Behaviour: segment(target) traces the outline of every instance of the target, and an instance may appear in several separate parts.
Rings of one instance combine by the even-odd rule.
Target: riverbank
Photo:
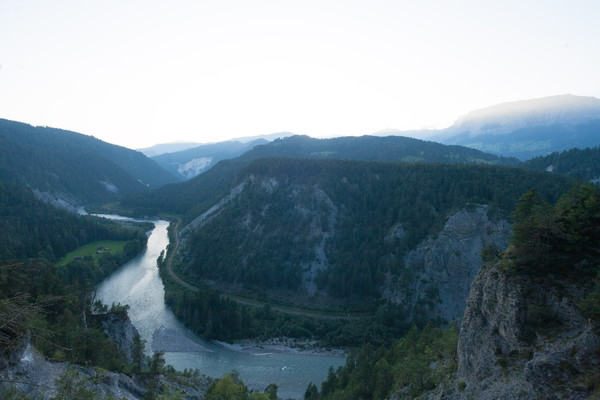
[[[212,341],[216,344],[230,350],[253,355],[282,354],[291,354],[315,356],[345,357],[349,354],[345,349],[325,348],[319,345],[317,341],[312,340],[288,338],[284,337],[282,338],[272,338],[264,341],[252,340],[248,339],[237,341],[230,343],[218,341]]]
[[[164,285],[158,273],[157,260],[169,244],[166,220],[155,221],[155,228],[148,240],[148,246],[143,254],[120,269],[99,285],[97,289],[97,298],[107,304],[126,304],[130,306],[129,315],[133,324],[137,328],[149,351],[164,351],[165,361],[179,371],[196,370],[213,378],[218,378],[233,370],[238,371],[240,377],[248,387],[262,390],[270,383],[278,384],[280,397],[285,398],[301,399],[310,381],[318,385],[326,378],[330,367],[337,368],[345,363],[345,356],[333,355],[342,353],[317,350],[315,343],[285,340],[262,342],[243,341],[235,345],[242,345],[236,349],[211,342],[207,342],[186,330],[165,303]],[[165,274],[169,280],[169,274]]]

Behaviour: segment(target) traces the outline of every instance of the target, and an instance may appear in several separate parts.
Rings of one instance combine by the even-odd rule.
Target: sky
[[[0,118],[71,130],[134,149],[172,141],[215,142],[237,137],[289,132],[317,137],[364,135],[387,129],[445,128],[471,110],[500,103],[569,93],[600,98],[600,1],[594,0],[479,0],[419,1],[347,0],[157,1],[95,0],[0,0]]]

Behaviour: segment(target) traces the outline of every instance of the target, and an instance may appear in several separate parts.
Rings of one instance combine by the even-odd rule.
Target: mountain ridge
[[[280,290],[334,298],[359,297],[380,298],[388,268],[393,271],[405,264],[404,257],[429,235],[439,233],[449,217],[471,203],[489,204],[494,208],[509,212],[519,193],[536,184],[545,184],[544,193],[561,192],[568,188],[567,178],[516,168],[488,166],[428,164],[399,164],[356,161],[292,159],[257,159],[245,168],[230,186],[230,192],[212,203],[209,211],[190,221],[179,232],[181,237],[180,260],[174,268],[190,282],[218,282],[260,290]],[[485,207],[483,223],[474,222],[483,216],[452,225],[443,237],[450,237],[450,230],[465,239],[459,232],[467,231],[480,236],[479,243],[501,246],[503,238],[488,239],[487,235],[497,230],[505,235],[507,230],[486,222],[494,214]],[[441,248],[448,265],[451,252],[445,244]],[[475,270],[481,262],[474,251],[465,248],[465,253],[474,253]],[[472,279],[474,272],[465,272],[466,280]],[[416,272],[415,268],[405,271],[407,276]],[[409,265],[422,265],[422,261],[416,260]],[[445,317],[456,317],[451,310]],[[420,293],[430,292],[425,287]]]
[[[543,98],[503,103],[472,111],[461,117],[450,127],[442,130],[428,139],[447,144],[463,145],[499,155],[516,157],[523,160],[538,156],[543,156],[556,151],[564,151],[575,147],[581,149],[600,145],[600,98],[569,95],[558,95]]]
[[[170,185],[152,192],[149,196],[131,195],[123,199],[123,205],[137,210],[143,214],[154,214],[159,210],[186,215],[185,219],[191,220],[212,206],[211,201],[216,202],[219,196],[224,196],[232,182],[244,166],[257,159],[274,157],[352,160],[387,162],[455,163],[513,165],[518,164],[518,160],[488,154],[461,146],[450,146],[418,139],[398,136],[380,137],[370,136],[318,139],[296,135],[257,146],[236,158],[222,161],[206,172],[188,181],[174,185]]]
[[[120,195],[159,187],[175,180],[171,175],[141,153],[129,149],[104,142],[94,137],[54,128],[36,127],[18,122],[0,119],[0,153],[2,157],[0,164],[0,175],[3,180],[17,181],[34,189],[41,198],[48,200],[57,199],[56,204],[63,204],[67,207],[73,209],[85,204],[118,200]]]
[[[183,181],[191,179],[213,167],[217,163],[221,160],[235,158],[258,145],[269,143],[264,139],[261,138],[245,142],[237,141],[228,141],[202,145],[175,152],[167,153],[151,157],[151,159],[155,161],[164,169]]]
[[[504,122],[512,122],[518,128],[524,128],[529,126],[563,124],[579,124],[583,120],[589,120],[600,119],[600,99],[593,97],[565,94],[527,100],[512,101],[474,110],[461,117],[449,128],[447,133],[454,133],[458,131],[468,130],[471,137],[487,132],[491,134],[503,134],[515,130],[515,126],[508,127],[500,125]]]

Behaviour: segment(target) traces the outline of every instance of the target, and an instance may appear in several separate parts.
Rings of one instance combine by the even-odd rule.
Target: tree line
[[[487,204],[495,215],[508,217],[519,196],[537,183],[542,197],[554,202],[571,184],[567,178],[529,170],[505,167],[433,164],[405,164],[358,162],[330,160],[262,159],[255,161],[243,171],[234,184],[253,178],[256,183],[246,185],[242,193],[220,210],[219,214],[195,231],[186,243],[186,258],[176,266],[186,279],[198,283],[209,280],[243,285],[250,290],[282,289],[290,291],[302,291],[302,270],[315,259],[314,249],[326,233],[332,235],[324,244],[324,250],[329,266],[320,272],[317,278],[318,288],[337,298],[376,299],[387,273],[402,274],[404,269],[402,261],[404,255],[426,237],[439,231],[450,214],[470,204]],[[389,237],[389,231],[398,224],[402,225],[404,237]],[[266,191],[261,182],[273,179],[279,184]],[[337,210],[331,210],[325,197],[333,203]],[[328,222],[333,217],[333,226]]]

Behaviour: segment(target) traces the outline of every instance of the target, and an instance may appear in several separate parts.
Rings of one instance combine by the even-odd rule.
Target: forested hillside
[[[185,183],[174,185],[169,185],[148,194],[127,196],[122,202],[124,206],[135,209],[137,213],[150,214],[160,211],[177,213],[185,216],[189,220],[200,214],[226,194],[231,184],[240,171],[253,160],[270,157],[329,159],[392,162],[456,163],[471,164],[515,165],[519,162],[514,159],[503,158],[460,146],[450,146],[399,136],[379,137],[369,136],[326,139],[315,139],[304,136],[294,136],[274,141],[268,144],[258,146],[234,159],[222,161],[208,171]]]
[[[451,399],[544,398],[597,398],[600,393],[600,366],[598,359],[600,316],[600,281],[598,277],[600,256],[600,190],[591,186],[576,186],[563,195],[554,205],[540,198],[538,190],[531,190],[521,197],[514,215],[515,234],[509,251],[500,255],[484,267],[474,283],[460,332],[453,325],[444,330],[427,325],[423,330],[414,329],[387,347],[364,346],[350,355],[345,366],[331,372],[319,388],[313,385],[308,386],[304,399],[333,399],[440,398]]]
[[[404,266],[404,256],[428,236],[439,232],[450,215],[474,204],[489,205],[489,218],[506,218],[520,195],[532,187],[539,187],[540,194],[552,202],[571,185],[567,178],[534,171],[505,167],[456,165],[358,162],[329,160],[260,159],[253,162],[238,175],[228,197],[206,214],[197,218],[181,231],[186,245],[181,248],[178,270],[193,282],[211,281],[232,288],[238,285],[256,291],[319,294],[341,299],[379,300],[386,278],[395,277],[403,287],[409,287],[417,272]],[[435,302],[436,293],[430,293]]]
[[[519,162],[514,159],[504,158],[461,146],[450,146],[402,136],[393,136],[379,137],[373,136],[343,137],[328,139],[316,139],[305,136],[293,136],[287,138],[276,140],[267,145],[257,147],[242,157],[246,159],[253,159],[270,157],[333,159],[390,162],[427,162],[450,163],[477,164],[515,165]]]
[[[78,215],[51,205],[36,198],[31,190],[22,184],[0,181],[0,357],[5,357],[16,347],[22,345],[22,337],[31,335],[31,343],[46,356],[59,361],[73,361],[82,364],[91,364],[110,369],[127,369],[127,361],[105,334],[98,318],[91,315],[92,297],[95,285],[121,265],[141,252],[147,241],[147,224],[130,224],[126,226],[98,217]],[[107,239],[120,242],[122,250],[106,252],[95,258],[79,257],[63,265],[55,263],[69,252],[91,242]]]
[[[30,258],[41,258],[51,262],[56,261],[67,253],[84,244],[103,239],[124,240],[130,240],[139,239],[136,231],[124,229],[117,224],[102,218],[76,215],[65,210],[60,209],[37,199],[29,188],[12,183],[4,183],[0,181],[0,261],[17,260],[22,260]]]
[[[176,179],[141,153],[104,142],[93,137],[53,128],[38,127],[6,120],[0,120],[0,175],[3,181],[11,181],[28,186],[38,191],[38,196],[51,203],[74,207],[82,204],[107,202],[116,200],[121,195],[159,187]]]
[[[583,182],[600,182],[600,147],[592,147],[594,148],[577,149],[575,148],[561,152],[555,152],[546,156],[534,158],[523,163],[523,166],[529,168],[548,171],[553,173],[562,174],[579,180]]]
[[[258,139],[249,142],[229,141],[197,146],[192,148],[174,152],[157,155],[152,157],[159,165],[181,181],[188,180],[208,170],[221,160],[234,158],[258,145],[268,143],[265,139]]]
[[[93,308],[93,298],[96,285],[119,267],[142,251],[147,241],[146,231],[151,227],[150,223],[118,223],[99,217],[79,215],[54,206],[37,198],[31,189],[16,180],[6,180],[0,175],[0,357],[1,363],[0,398],[26,398],[23,393],[46,392],[62,385],[64,391],[70,394],[60,398],[94,398],[92,394],[79,397],[69,395],[82,387],[73,380],[66,383],[31,379],[37,375],[33,371],[44,362],[38,352],[51,361],[67,361],[83,366],[94,366],[113,371],[138,372],[121,345],[107,337],[106,321],[117,319],[127,324],[127,306],[114,306],[109,309],[98,305]],[[27,347],[28,366],[15,377],[9,368],[15,368],[14,357],[20,357]],[[69,253],[80,249],[86,244],[95,255],[64,257]],[[107,241],[112,244],[110,249],[103,247],[100,252],[96,246]],[[47,377],[58,371],[53,369]],[[17,386],[25,392],[16,391]],[[140,357],[145,357],[139,349]]]

